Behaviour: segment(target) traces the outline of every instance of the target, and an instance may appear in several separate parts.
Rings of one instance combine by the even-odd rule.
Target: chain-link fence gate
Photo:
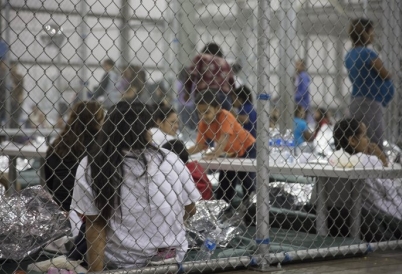
[[[194,1],[190,0],[146,1],[123,0],[109,1],[86,1],[82,0],[44,1],[3,0],[1,5],[0,40],[1,147],[0,266],[2,273],[20,271],[58,273],[64,268],[77,272],[124,269],[134,272],[158,273],[220,270],[242,266],[253,266],[262,270],[283,262],[366,253],[378,249],[399,248],[402,235],[402,171],[400,165],[400,120],[399,99],[401,47],[401,5],[398,1],[294,0],[276,1]]]

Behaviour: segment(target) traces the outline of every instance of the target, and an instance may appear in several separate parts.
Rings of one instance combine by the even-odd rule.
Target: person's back
[[[378,54],[371,49],[362,46],[353,48],[345,55],[345,65],[348,71],[348,76],[352,83],[352,97],[365,97],[376,101],[380,103],[384,106],[386,106],[392,98],[394,91],[393,83],[391,79],[384,79],[379,76],[378,71],[373,69],[372,60],[378,58]]]
[[[233,90],[235,82],[233,73],[229,64],[224,58],[210,54],[200,54],[194,58],[193,65],[190,70],[191,74],[191,80],[185,84],[190,86],[194,83],[196,91],[201,91],[205,90],[210,89],[220,90],[227,94]]]
[[[156,263],[162,263],[167,259],[174,259],[180,263],[188,247],[185,235],[184,220],[195,213],[195,202],[201,197],[187,169],[175,154],[163,149],[159,149],[152,145],[148,131],[153,125],[152,110],[144,104],[121,101],[108,112],[108,116],[103,125],[96,142],[98,146],[92,153],[81,162],[77,170],[76,180],[71,207],[86,218],[86,233],[88,248],[87,254],[89,271],[102,271],[105,267],[105,261],[111,268],[136,268],[145,266],[147,262]],[[173,256],[166,259],[164,251],[173,251],[168,253]]]
[[[85,156],[93,143],[92,142],[100,127],[104,116],[103,110],[100,104],[96,102],[84,102],[77,103],[73,108],[67,123],[58,138],[50,145],[46,154],[45,167],[44,165],[46,184],[48,189],[53,196],[53,198],[67,213],[70,209],[72,195],[75,179],[75,174],[81,159]]]
[[[155,255],[156,249],[175,248],[179,260],[182,260],[188,245],[183,227],[183,207],[188,201],[184,200],[181,194],[187,193],[193,196],[197,194],[190,186],[194,184],[188,171],[175,154],[166,150],[161,150],[165,155],[165,159],[156,151],[144,151],[144,155],[148,162],[147,172],[143,176],[144,170],[143,165],[134,154],[127,154],[124,161],[124,168],[125,174],[121,188],[121,203],[119,212],[115,212],[114,217],[110,220],[107,235],[108,240],[105,251],[105,258],[114,262],[118,268],[127,268],[145,264],[150,258]],[[83,190],[92,188],[85,179],[85,172],[87,165],[87,159],[83,159],[77,171],[77,182]],[[74,196],[74,203],[81,206],[81,196]]]
[[[306,69],[306,65],[304,60],[298,60],[296,63],[296,76],[295,83],[296,87],[295,96],[295,104],[302,107],[307,111],[309,110],[310,106],[310,91],[309,86],[311,81]]]

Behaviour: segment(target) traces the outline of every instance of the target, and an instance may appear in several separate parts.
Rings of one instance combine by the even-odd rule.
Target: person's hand
[[[190,98],[190,94],[187,92],[186,91],[183,97],[184,101],[187,102]]]
[[[234,158],[238,155],[237,154],[236,152],[231,152],[233,153],[227,153],[226,156],[228,158]]]
[[[208,160],[206,161],[210,160],[213,160],[218,158],[215,154],[211,153],[210,154],[206,154],[203,158],[203,160]]]
[[[383,164],[386,168],[388,165],[388,161],[386,156],[383,151],[379,148],[377,144],[373,143],[369,143],[366,149],[365,153],[371,155],[377,156],[383,163]]]

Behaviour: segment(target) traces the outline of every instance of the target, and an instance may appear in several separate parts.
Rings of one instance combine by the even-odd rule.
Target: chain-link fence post
[[[270,1],[260,0],[258,3],[258,39],[257,37],[258,53],[257,58],[258,62],[257,69],[258,80],[257,85],[257,107],[258,117],[257,138],[257,201],[256,205],[257,209],[257,222],[256,241],[258,246],[257,255],[262,257],[258,263],[261,270],[266,270],[270,266],[270,258],[269,215],[270,208],[269,201],[269,148],[266,141],[269,139],[269,102],[270,96],[269,85],[270,65],[269,60],[270,52],[269,41],[270,29],[269,25],[270,15]]]

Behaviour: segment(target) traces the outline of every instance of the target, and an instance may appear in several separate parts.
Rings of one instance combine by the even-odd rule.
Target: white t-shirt
[[[154,144],[154,145],[159,147],[171,140],[177,139],[175,137],[167,134],[158,128],[151,128],[150,131],[152,135],[152,140]]]
[[[402,178],[392,179],[385,179],[367,178],[363,186],[362,195],[363,206],[370,211],[379,214],[386,214],[398,219],[402,220]],[[383,165],[380,159],[376,156],[359,153],[351,155],[344,151],[340,150],[335,152],[329,159],[330,164],[334,166],[343,167],[370,168],[375,168],[382,169]],[[345,160],[349,158],[349,162]]]
[[[137,159],[131,158],[126,158],[124,168],[125,174],[123,183],[121,187],[121,205],[122,217],[119,211],[111,218],[107,232],[107,242],[105,252],[105,263],[121,268],[138,267],[144,266],[148,259],[157,253],[157,248],[175,247],[178,261],[182,261],[188,248],[183,221],[184,211],[183,207],[199,200],[201,196],[188,170],[176,154],[163,149],[161,151],[166,155],[164,160],[156,151],[147,151],[145,155],[148,162],[148,170],[146,175],[139,177],[144,169]],[[86,178],[87,166],[87,157],[81,161],[76,174],[76,182],[73,193],[71,208],[82,214],[89,216],[101,214],[94,202],[94,196],[91,187]]]

